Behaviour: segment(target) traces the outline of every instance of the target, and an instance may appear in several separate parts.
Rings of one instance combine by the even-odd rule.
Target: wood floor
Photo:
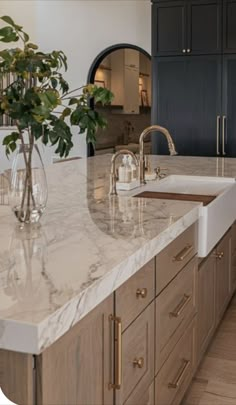
[[[188,393],[181,405],[236,405],[236,296],[234,296],[213,340],[198,370]]]

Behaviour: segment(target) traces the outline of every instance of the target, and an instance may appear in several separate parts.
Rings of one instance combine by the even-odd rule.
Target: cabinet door
[[[186,52],[186,5],[185,1],[176,1],[172,2],[156,4],[153,4],[152,9],[152,53],[154,56],[159,55],[180,55]]]
[[[227,157],[236,157],[236,116],[235,112],[236,98],[236,55],[225,55],[223,59],[223,106],[222,129],[222,150]]]
[[[167,128],[173,137],[176,147],[177,152],[181,155],[204,156],[215,156],[217,153],[217,117],[221,112],[221,56],[200,56],[172,58],[154,58],[153,65],[153,97],[152,120],[152,124],[158,124]],[[167,142],[162,135],[157,136],[153,134],[152,141],[154,154],[168,154]]]
[[[215,276],[216,260],[214,255],[210,255],[199,267],[198,272],[198,303],[197,326],[197,357],[198,361],[201,359],[203,354],[207,347],[215,328]]]
[[[154,379],[154,303],[152,302],[144,311],[122,334],[122,357],[121,368],[122,372],[121,385],[120,389],[116,391],[116,405],[122,405],[132,395],[138,395],[141,397],[146,391]]]
[[[232,259],[231,266],[231,293],[233,294],[235,290],[236,286],[236,223],[233,224],[231,231],[231,261]]]
[[[152,383],[150,387],[143,393],[142,391],[140,394],[139,390],[135,390],[128,399],[125,403],[124,405],[154,405],[154,383]]]
[[[57,405],[74,404],[81,405],[90,404],[97,405],[113,403],[113,390],[108,389],[109,383],[111,378],[110,373],[110,330],[109,315],[113,313],[113,297],[110,296],[86,317],[77,324],[73,328],[50,347],[43,352],[37,359],[37,403],[47,405]]]
[[[216,264],[216,320],[220,320],[226,308],[230,298],[231,292],[230,284],[231,270],[231,258],[230,260],[231,250],[230,246],[231,244],[231,234],[232,233],[228,232],[217,246],[216,251],[216,257],[217,255]]]
[[[187,20],[188,22],[187,45],[187,54],[213,54],[220,53],[222,48],[222,4],[220,0],[194,0],[188,3],[188,16]]]
[[[223,3],[223,51],[226,53],[236,53],[236,0],[224,0]]]

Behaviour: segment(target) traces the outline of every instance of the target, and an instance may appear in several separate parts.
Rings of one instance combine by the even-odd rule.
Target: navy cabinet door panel
[[[179,55],[186,51],[186,12],[185,1],[175,1],[170,3],[153,4],[152,35],[152,41],[153,55]]]
[[[223,32],[224,52],[227,53],[235,53],[236,51],[236,0],[224,0],[223,5]]]
[[[177,151],[180,155],[205,156],[215,156],[217,149],[216,139],[217,117],[221,112],[221,56],[200,56],[180,58],[154,58],[153,65],[154,76],[158,78],[153,81],[153,94],[157,93],[153,100],[153,104],[152,123],[161,125],[167,128],[170,132],[175,142]],[[157,136],[152,137],[153,153],[160,154],[169,154],[166,141],[161,135]]]
[[[224,56],[223,69],[223,104],[222,115],[225,116],[225,142],[224,146],[225,152],[227,157],[236,157],[236,112],[235,114],[236,106],[236,55],[230,55]],[[223,144],[222,147],[223,150]]]
[[[188,53],[195,54],[213,54],[220,53],[222,49],[222,5],[221,1],[200,1],[198,0],[189,2],[188,9],[188,32],[187,36],[188,40],[187,47]]]

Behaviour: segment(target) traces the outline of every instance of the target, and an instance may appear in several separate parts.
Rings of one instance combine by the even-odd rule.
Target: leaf
[[[32,43],[28,43],[27,46],[28,48],[36,50],[37,48],[38,50],[38,46],[37,45]]]
[[[0,18],[7,23],[13,26],[15,26],[15,24],[13,20],[10,16],[1,16]]]
[[[14,152],[17,146],[16,142],[19,138],[19,133],[17,132],[12,132],[11,134],[6,136],[3,140],[2,144],[5,146],[5,150],[7,157],[8,157],[11,152]]]
[[[19,38],[17,34],[15,32],[12,27],[2,27],[4,28],[0,29],[0,41],[5,42],[16,42]]]
[[[78,102],[79,102],[77,98],[73,97],[69,100],[69,104],[68,102],[69,105],[78,104]]]
[[[60,118],[64,120],[64,118],[69,116],[71,113],[71,109],[68,107],[66,107],[63,111],[60,117]]]

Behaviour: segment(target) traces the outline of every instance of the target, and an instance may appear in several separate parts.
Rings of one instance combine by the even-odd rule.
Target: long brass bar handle
[[[225,148],[225,132],[226,116],[223,116],[222,119],[222,153],[224,157],[226,155]]]
[[[220,117],[218,114],[217,118],[217,122],[216,135],[216,154],[219,155],[220,155],[219,145],[220,131]]]
[[[183,365],[182,365],[176,378],[173,382],[168,383],[168,388],[173,388],[175,389],[179,387],[184,377],[185,373],[187,370],[190,364],[190,361],[184,359],[183,361]]]
[[[109,383],[109,388],[119,389],[121,388],[122,378],[122,325],[121,318],[110,315],[110,321],[114,321],[114,355],[115,353],[114,360],[114,364],[115,370],[114,375],[115,375],[114,379],[114,383]]]
[[[193,250],[193,245],[187,244],[184,248],[184,249],[180,250],[182,251],[177,254],[177,255],[173,257],[173,261],[183,261]]]
[[[176,318],[180,316],[184,309],[191,299],[192,297],[193,296],[189,295],[184,294],[184,295],[180,302],[175,309],[171,312],[169,314],[170,317],[174,317]]]

